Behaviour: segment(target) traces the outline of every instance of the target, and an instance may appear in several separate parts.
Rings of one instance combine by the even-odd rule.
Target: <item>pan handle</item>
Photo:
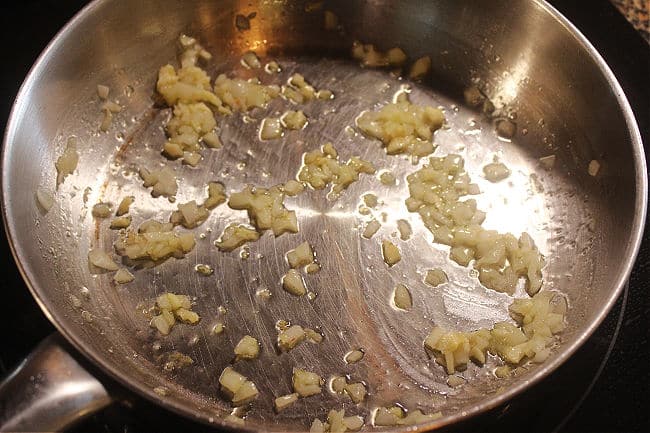
[[[69,347],[59,334],[53,334],[41,342],[23,362],[0,383],[0,432],[33,431],[61,431],[75,422],[111,404],[113,400],[105,386],[83,367],[70,353]]]

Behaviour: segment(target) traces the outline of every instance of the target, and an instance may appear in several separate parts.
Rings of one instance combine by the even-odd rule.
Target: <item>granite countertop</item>
[[[612,0],[612,2],[649,44],[650,42],[650,0]]]

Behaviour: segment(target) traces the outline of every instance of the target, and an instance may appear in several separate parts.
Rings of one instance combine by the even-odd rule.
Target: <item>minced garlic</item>
[[[255,107],[262,108],[271,100],[280,95],[280,88],[275,85],[265,85],[261,84],[256,80],[245,80],[237,78],[230,79],[225,74],[221,74],[216,79],[214,85],[215,94],[229,107],[234,111],[247,111]]]
[[[175,173],[171,168],[166,166],[158,170],[151,171],[142,167],[139,171],[139,175],[143,181],[143,186],[148,187],[152,187],[152,191],[151,193],[153,197],[163,196],[168,198],[176,195],[178,188]]]
[[[412,229],[408,221],[404,219],[400,219],[398,220],[397,221],[397,227],[400,235],[400,239],[403,240],[408,240],[412,235]]]
[[[130,207],[133,202],[134,202],[135,198],[132,196],[126,196],[120,201],[115,215],[119,217],[124,215],[129,212]]]
[[[241,374],[236,371],[231,367],[226,367],[220,375],[219,381],[222,391],[228,395],[235,406],[240,406],[253,400],[256,399],[259,393],[254,383]]]
[[[401,255],[400,251],[397,246],[396,246],[391,242],[387,240],[382,240],[382,255],[385,263],[390,267],[398,263],[401,259]]]
[[[412,297],[408,287],[403,284],[399,284],[394,288],[393,297],[393,302],[396,307],[402,310],[409,311],[412,307]]]
[[[57,187],[62,183],[68,175],[72,174],[77,167],[79,159],[79,155],[76,149],[76,137],[70,137],[67,141],[66,147],[55,163],[55,167],[57,171],[57,177],[56,181]]]
[[[244,359],[249,359],[247,360],[258,358],[260,350],[260,346],[258,340],[253,337],[249,335],[245,335],[237,344],[234,349],[234,353],[237,360]]]
[[[377,111],[367,111],[357,118],[356,123],[360,130],[367,135],[380,140],[385,147],[387,154],[391,155],[400,154],[408,154],[418,157],[429,155],[434,151],[435,147],[432,141],[434,131],[442,127],[444,120],[444,116],[441,110],[430,106],[418,106],[407,100],[387,104]]]
[[[289,406],[294,404],[298,400],[299,394],[297,393],[293,393],[278,397],[274,399],[274,405],[276,412],[280,412]]]
[[[428,270],[424,280],[426,284],[436,287],[449,281],[446,273],[442,269],[438,268],[433,268],[435,269]]]
[[[294,392],[298,393],[302,397],[306,397],[322,393],[321,392],[321,388],[324,382],[322,378],[315,373],[300,369],[294,369],[292,381]]]
[[[153,227],[148,232],[138,232],[128,231],[119,239],[114,244],[116,252],[121,256],[126,257],[133,261],[148,260],[156,262],[164,260],[170,257],[182,258],[194,248],[196,241],[193,233],[177,233],[171,230],[161,230],[169,227],[160,226],[159,231],[154,231]]]
[[[295,269],[290,269],[282,278],[282,285],[285,291],[296,296],[302,296],[306,294],[307,290],[303,279],[299,272]]]
[[[295,211],[290,211],[285,208],[284,203],[285,194],[282,185],[277,185],[267,189],[259,187],[246,186],[242,191],[231,194],[228,204],[232,209],[239,210],[246,210],[252,225],[261,231],[270,229],[276,237],[286,233],[298,233],[298,225]]]
[[[483,171],[485,176],[488,181],[495,183],[505,179],[510,176],[511,172],[502,162],[495,162],[488,164],[483,167]]]
[[[256,230],[242,225],[231,224],[225,228],[222,234],[218,240],[214,242],[215,246],[222,251],[229,252],[249,242],[253,242],[259,239],[260,235]]]
[[[374,166],[369,162],[361,159],[355,156],[349,159],[347,163],[341,164],[338,159],[338,153],[331,143],[326,143],[321,149],[303,154],[303,165],[298,174],[298,179],[308,184],[315,189],[322,189],[331,183],[332,185],[331,193],[337,195],[354,182],[358,180],[361,173],[373,174],[375,170]]]
[[[305,241],[299,245],[294,249],[287,252],[286,257],[287,261],[292,268],[297,268],[301,267],[306,266],[314,262],[314,254],[312,249],[309,243]]]

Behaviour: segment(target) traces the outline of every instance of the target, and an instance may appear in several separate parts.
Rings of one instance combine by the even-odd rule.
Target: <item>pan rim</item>
[[[634,157],[636,193],[634,208],[635,212],[629,236],[630,241],[625,254],[622,268],[611,291],[599,313],[571,344],[565,345],[560,353],[539,367],[529,380],[514,385],[498,395],[492,396],[464,411],[447,415],[437,420],[418,426],[416,431],[426,431],[452,424],[495,408],[541,381],[571,357],[597,329],[609,313],[622,292],[624,285],[629,278],[641,245],[647,212],[648,190],[647,168],[642,139],[633,111],[623,90],[612,71],[597,50],[579,30],[555,8],[544,0],[533,0],[534,4],[542,9],[571,34],[594,62],[614,93],[626,123]],[[68,330],[48,308],[47,298],[40,295],[43,291],[33,281],[23,263],[19,244],[15,239],[8,217],[8,195],[5,187],[7,174],[4,168],[0,180],[0,206],[4,227],[11,252],[21,276],[41,310],[58,331],[82,354],[118,382],[127,388],[164,408],[191,419],[199,421],[213,427],[227,427],[236,431],[254,431],[228,424],[217,418],[211,418],[205,413],[195,411],[189,405],[177,400],[162,400],[152,389],[122,372],[98,352],[83,344],[83,339]],[[11,109],[4,135],[0,159],[3,169],[8,163],[10,152],[8,146],[14,134],[17,115],[21,102],[36,76],[62,37],[70,31],[89,14],[112,0],[93,0],[79,11],[51,40],[30,69],[20,87]],[[390,431],[414,431],[412,428],[399,428]]]

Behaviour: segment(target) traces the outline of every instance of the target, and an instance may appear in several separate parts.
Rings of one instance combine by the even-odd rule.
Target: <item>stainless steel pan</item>
[[[61,31],[38,60],[21,89],[7,127],[2,160],[2,210],[12,249],[29,288],[49,319],[80,352],[127,387],[171,410],[217,426],[232,409],[218,393],[218,374],[232,359],[232,347],[244,333],[256,335],[262,343],[261,359],[237,367],[257,383],[262,394],[248,413],[246,427],[255,430],[303,430],[333,407],[366,415],[372,406],[396,403],[444,413],[444,417],[418,429],[436,428],[496,406],[546,376],[573,353],[606,316],[628,276],[640,242],[646,208],[647,178],[642,144],[630,107],[609,68],[579,32],[544,1],[332,1],[308,13],[304,2],[262,1],[99,0],[90,4]],[[181,177],[178,201],[201,197],[207,180],[222,180],[231,192],[248,183],[271,185],[294,177],[303,152],[332,140],[345,157],[358,154],[398,173],[399,186],[391,190],[365,175],[334,203],[319,192],[310,192],[287,202],[299,214],[300,234],[275,238],[267,234],[250,247],[250,259],[218,252],[212,242],[230,221],[245,221],[244,215],[221,205],[197,232],[205,234],[188,258],[137,271],[135,283],[116,287],[110,275],[91,275],[87,263],[87,250],[95,245],[109,250],[115,234],[91,218],[90,207],[99,200],[115,202],[128,193],[136,196],[134,224],[151,217],[165,218],[175,206],[163,199],[153,199],[132,173],[140,166],[154,167],[161,163],[162,123],[169,112],[154,105],[153,92],[157,68],[175,60],[177,36],[183,32],[196,36],[215,56],[208,67],[213,74],[236,66],[242,53],[251,49],[284,65],[280,80],[297,70],[315,85],[333,90],[337,98],[326,106],[311,104],[303,108],[313,122],[303,132],[293,132],[274,145],[255,140],[259,120],[286,104],[280,100],[252,113],[253,123],[237,115],[219,119],[224,148],[208,153],[198,169],[172,164]],[[463,374],[469,382],[460,388],[448,388],[444,371],[426,356],[420,344],[433,323],[469,330],[507,317],[508,297],[482,288],[466,269],[449,265],[446,252],[431,243],[431,235],[404,207],[405,175],[414,169],[408,160],[386,156],[378,143],[346,130],[360,111],[387,101],[403,82],[382,71],[361,68],[347,57],[355,38],[385,48],[401,46],[412,58],[431,55],[433,71],[423,83],[413,85],[412,100],[445,107],[449,128],[435,134],[440,153],[457,151],[465,156],[469,172],[482,188],[479,204],[488,212],[487,226],[516,233],[528,230],[548,259],[544,286],[566,293],[570,307],[568,326],[549,360],[508,379],[496,380],[488,367],[470,366]],[[0,390],[0,426],[7,430],[55,429],[111,401],[105,390],[51,339]],[[344,373],[369,385],[368,403],[357,407],[327,394],[302,401],[278,416],[273,413],[271,396],[289,392],[291,366],[303,366],[321,374]],[[163,339],[151,329],[143,312],[163,290],[193,295],[202,320],[197,327],[179,326]],[[308,239],[324,266],[309,283],[318,296],[313,300],[288,298],[278,287],[285,270],[282,253]],[[78,170],[57,190],[55,208],[43,215],[33,199],[37,187],[55,189],[55,162],[68,136],[78,136],[81,159]],[[289,319],[321,329],[326,337],[322,345],[304,345],[280,357],[273,349],[276,320]],[[482,89],[518,127],[512,141],[498,138],[492,119],[463,105],[462,91],[473,84]],[[356,230],[361,221],[356,211],[361,192],[372,190],[382,199],[386,220],[379,237],[362,242]],[[416,235],[403,245],[402,265],[389,270],[380,262],[379,239],[392,236],[397,218],[410,219]],[[126,110],[117,115],[108,133],[97,133],[101,115],[95,85],[106,84]],[[395,314],[386,300],[396,281],[412,286],[416,306],[410,315]],[[497,154],[514,172],[506,182],[491,184],[481,177],[481,167]],[[440,265],[450,268],[451,285],[437,291],[423,287],[419,272]],[[191,356],[195,364],[179,370],[165,371],[166,356],[175,349]],[[341,356],[354,345],[366,349],[364,362],[346,367]],[[341,31],[323,30],[323,10],[333,11],[340,19]],[[192,271],[196,263],[210,263],[217,271],[209,278]],[[544,171],[537,158],[555,153],[556,168]],[[209,334],[217,320],[226,322],[227,332],[219,337]],[[601,171],[594,178],[586,172],[589,161],[600,160]],[[262,287],[275,293],[267,302],[254,295]],[[235,22],[254,13],[247,30]]]

